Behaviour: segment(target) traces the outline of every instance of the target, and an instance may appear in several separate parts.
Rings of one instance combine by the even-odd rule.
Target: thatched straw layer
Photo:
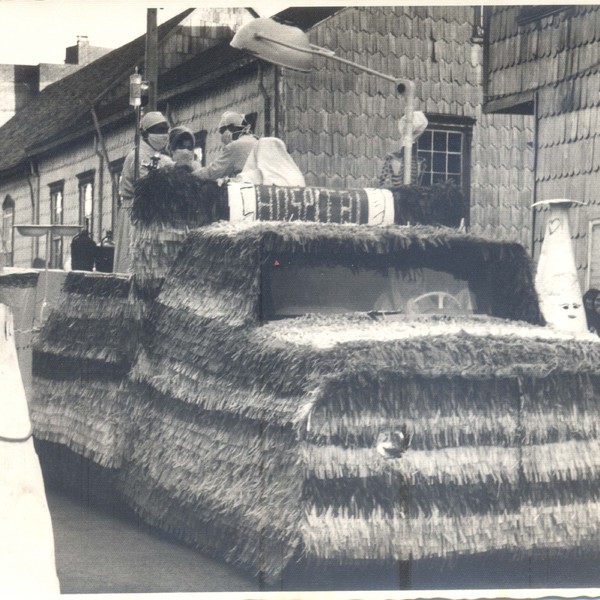
[[[520,554],[524,559],[532,549],[541,548],[570,550],[595,546],[600,532],[599,512],[600,501],[585,503],[575,503],[564,506],[523,504],[517,513],[491,514],[477,514],[464,517],[449,516],[439,513],[409,518],[401,510],[392,516],[383,511],[371,514],[369,519],[358,519],[341,515],[337,517],[312,510],[306,513],[302,526],[306,553],[318,558],[337,561],[344,564],[366,560],[381,561],[418,559],[437,556],[448,557],[458,554],[469,554],[499,550],[510,550],[513,556]]]
[[[139,179],[136,183],[135,196],[132,211],[132,221],[137,226],[148,226],[154,224],[168,225],[178,227],[190,226],[195,227],[214,221],[217,214],[217,207],[223,192],[215,181],[203,180],[194,177],[188,170],[176,168],[151,171],[146,177]]]
[[[300,515],[299,497],[302,483],[291,441],[292,432],[265,424],[201,411],[156,395],[154,402],[144,402],[134,414],[137,437],[132,454],[122,474],[123,492],[131,505],[151,523],[177,535],[208,552],[223,555],[247,568],[273,573],[282,569],[291,556],[298,542],[296,530]]]
[[[121,465],[129,425],[127,413],[133,391],[129,385],[127,375],[139,343],[140,309],[129,300],[131,281],[127,276],[72,272],[67,275],[59,304],[49,315],[44,327],[40,330],[34,344],[33,370],[34,374],[34,391],[31,407],[34,432],[38,439],[62,444],[102,466],[116,468]]]
[[[148,337],[132,371],[132,378],[150,388],[154,401],[136,415],[141,439],[124,473],[129,500],[148,520],[211,552],[224,554],[271,577],[296,548],[306,557],[346,563],[365,559],[383,561],[502,550],[527,551],[535,547],[572,547],[589,543],[598,532],[597,519],[581,527],[570,519],[591,516],[600,496],[599,434],[600,345],[595,339],[579,340],[534,325],[541,322],[527,257],[518,245],[489,242],[451,230],[260,223],[245,227],[220,223],[190,233],[150,313]],[[468,279],[487,269],[492,272],[496,317],[423,317],[393,321],[375,320],[367,315],[311,316],[260,324],[261,265],[283,255],[293,257],[296,264],[352,264],[384,269],[391,265],[442,266]],[[385,458],[377,450],[379,433],[400,430],[411,440],[400,458]],[[257,550],[256,539],[281,541],[278,557]]]
[[[31,417],[36,438],[42,440],[61,444],[102,466],[109,468],[120,468],[124,456],[130,424],[128,417],[128,399],[132,392],[120,383],[85,379],[58,380],[36,377],[34,381],[34,400],[30,403]]]
[[[196,546],[274,578],[294,555],[343,563],[437,557],[502,550],[525,553],[535,548],[568,549],[591,544],[600,532],[600,425],[600,344],[596,338],[577,339],[539,327],[541,319],[528,258],[520,245],[483,240],[457,231],[424,227],[366,227],[297,223],[257,223],[246,227],[221,222],[191,232],[169,271],[165,257],[165,282],[147,314],[145,336],[137,336],[141,310],[129,304],[128,280],[69,278],[62,307],[51,315],[36,348],[37,399],[33,414],[41,439],[62,443],[104,466],[121,466],[118,485],[127,502],[145,519]],[[261,323],[262,267],[284,256],[297,264],[322,264],[369,268],[439,267],[467,280],[490,275],[494,317],[426,317],[385,320],[362,314],[305,317]],[[385,455],[379,439],[390,432],[401,432],[405,445],[393,456]],[[122,379],[136,356],[127,386]]]
[[[61,300],[49,316],[43,328],[37,337],[34,347],[39,356],[35,363],[36,373],[44,369],[45,354],[50,367],[55,367],[51,357],[60,357],[60,360],[70,359],[74,361],[94,361],[104,363],[111,368],[129,368],[139,341],[135,332],[139,327],[140,309],[128,299],[131,281],[128,277],[119,275],[87,274],[72,272],[67,275]],[[69,362],[65,361],[62,370],[69,372]]]
[[[176,257],[190,229],[204,225],[217,220],[218,204],[224,192],[214,181],[199,180],[184,169],[177,168],[152,171],[146,178],[138,179],[132,212],[133,223],[131,244],[132,248],[132,269],[135,274],[135,293],[139,298],[149,300],[154,299],[160,290],[166,274]]]
[[[37,284],[39,276],[39,271],[28,271],[30,272],[14,273],[0,273],[0,288],[22,288],[35,287]]]

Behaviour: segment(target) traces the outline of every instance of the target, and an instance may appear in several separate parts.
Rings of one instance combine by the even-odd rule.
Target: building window
[[[14,266],[14,227],[15,205],[14,200],[9,196],[6,197],[3,203],[2,240],[2,251],[4,262],[4,266]]]
[[[420,183],[427,186],[448,181],[453,181],[463,188],[465,181],[464,173],[465,167],[465,133],[459,130],[442,129],[432,126],[427,128],[417,141],[417,152],[420,168]]]
[[[94,171],[90,171],[78,175],[79,183],[79,224],[89,232],[91,238],[95,240],[95,223],[94,214],[95,210],[94,191]]]
[[[114,239],[114,230],[116,226],[116,218],[118,209],[120,205],[120,196],[119,192],[122,175],[123,166],[124,162],[124,158],[123,158],[110,162],[109,168],[111,179],[111,224],[108,230],[112,232],[112,236]]]
[[[483,7],[479,5],[473,7],[473,20],[472,41],[475,43],[482,43],[484,35],[484,14]]]
[[[195,160],[199,161],[204,167],[206,164],[206,146],[207,132],[205,129],[194,134],[195,140],[195,145],[194,150]]]
[[[64,192],[64,182],[62,181],[50,184],[50,220],[51,224],[62,224],[64,221],[63,204]],[[49,267],[59,269],[63,268],[63,240],[61,236],[57,236],[51,235],[50,244],[50,262]]]
[[[245,120],[250,126],[250,130],[251,130],[253,134],[256,130],[256,127],[258,115],[257,111],[252,113],[249,113],[245,115]]]

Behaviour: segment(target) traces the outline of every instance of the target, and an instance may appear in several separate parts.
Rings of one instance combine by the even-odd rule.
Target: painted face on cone
[[[561,330],[576,333],[582,331],[582,324],[587,323],[584,308],[582,301],[577,297],[566,292],[561,295],[555,297],[554,302],[546,304],[546,310],[550,310],[551,315],[545,314],[546,320],[553,326]]]

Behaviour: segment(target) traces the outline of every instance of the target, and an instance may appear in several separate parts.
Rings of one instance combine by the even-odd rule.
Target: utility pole
[[[157,37],[157,8],[147,8],[147,25],[145,55],[145,77],[148,87],[148,98],[147,111],[153,111],[157,110],[157,88],[158,66],[157,48],[158,44]]]

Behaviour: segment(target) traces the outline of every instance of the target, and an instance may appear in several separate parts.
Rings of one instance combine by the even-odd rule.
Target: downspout
[[[538,111],[539,105],[539,92],[536,91],[534,95],[534,141],[533,176],[533,204],[537,203],[538,197],[537,169],[538,167],[538,148],[539,134],[538,119],[539,115]],[[531,225],[531,260],[534,261],[535,245],[535,239],[537,208],[532,206]]]
[[[281,99],[280,90],[280,72],[279,67],[275,66],[273,67],[274,73],[274,107],[275,111],[274,118],[274,136],[279,138],[281,137],[280,116],[280,103]]]
[[[33,160],[29,159],[29,172],[27,176],[27,181],[30,189],[31,209],[32,223],[39,224],[40,208],[40,183],[39,185],[40,178],[39,171],[35,168]],[[31,261],[39,255],[39,238],[34,236],[33,240]],[[36,184],[34,190],[34,184],[32,181],[32,177],[36,177]]]
[[[264,103],[264,121],[263,132],[265,137],[271,137],[271,98],[267,90],[264,85],[264,70],[263,63],[259,61],[258,65],[259,75],[259,89],[263,97]]]
[[[99,202],[98,211],[98,224],[99,240],[103,240],[103,217],[104,195],[104,186],[103,182],[104,178],[104,168],[105,158],[103,153],[99,148],[99,143],[96,137],[95,149],[95,153],[98,158],[98,198]]]

